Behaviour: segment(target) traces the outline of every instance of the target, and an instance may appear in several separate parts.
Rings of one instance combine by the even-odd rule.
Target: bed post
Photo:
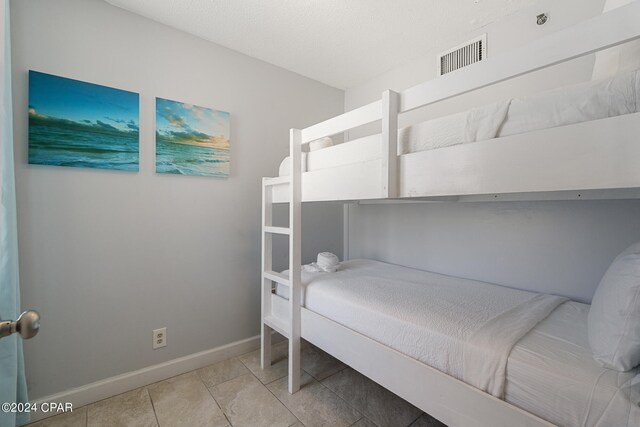
[[[272,270],[272,235],[265,232],[265,227],[272,225],[272,189],[268,184],[267,178],[263,178],[262,183],[262,266],[261,289],[261,355],[260,360],[262,370],[271,365],[272,360],[271,355],[271,346],[272,328],[265,323],[265,317],[271,313],[271,304],[272,282],[264,273]]]
[[[301,162],[302,137],[300,129],[290,129],[290,182],[289,186],[290,192],[289,216],[290,226],[289,251],[289,281],[290,285],[289,300],[289,324],[288,337],[289,341],[288,356],[288,393],[296,393],[300,387],[300,350],[301,328],[301,212],[301,181],[302,177]]]
[[[398,127],[399,93],[389,90],[385,90],[382,95],[382,149],[381,153],[382,165],[382,198],[397,198],[399,193],[398,184],[398,170],[397,149]]]

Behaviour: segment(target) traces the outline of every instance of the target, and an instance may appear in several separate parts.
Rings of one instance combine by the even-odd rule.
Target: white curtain
[[[20,313],[20,300],[18,267],[17,234],[12,122],[11,69],[10,53],[9,0],[0,0],[0,141],[0,318],[4,320],[15,320]],[[0,339],[0,403],[9,402],[27,402],[27,396],[22,347],[22,343],[18,336],[14,335]],[[0,425],[9,427],[23,424],[28,421],[28,414],[0,411]]]

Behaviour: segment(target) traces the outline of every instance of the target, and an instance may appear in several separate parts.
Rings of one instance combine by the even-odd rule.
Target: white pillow
[[[310,151],[314,151],[332,146],[333,146],[333,142],[332,138],[328,137],[324,137],[310,142],[309,145],[309,149]]]
[[[602,366],[620,371],[627,371],[640,364],[640,243],[636,243],[617,256],[608,269],[596,290],[588,316],[588,334],[589,342],[595,360],[599,362]]]
[[[290,176],[290,165],[291,161],[289,155],[282,160],[282,161],[279,167],[279,176]],[[301,158],[301,170],[303,173],[307,171],[307,153],[303,152]]]
[[[602,51],[596,53],[594,66],[592,76],[592,80],[596,80],[610,78],[618,74],[633,71],[640,68],[640,40],[636,40]],[[603,14],[616,8],[627,5],[638,0],[607,0],[604,5]]]

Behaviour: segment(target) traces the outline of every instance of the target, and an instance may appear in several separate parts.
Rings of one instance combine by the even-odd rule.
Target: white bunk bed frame
[[[262,178],[262,295],[261,364],[263,368],[271,365],[271,332],[276,331],[288,339],[288,391],[293,394],[300,389],[300,341],[302,337],[449,426],[552,426],[549,422],[486,393],[301,306],[301,202],[313,201],[384,200],[394,202],[410,200],[538,200],[601,198],[640,198],[640,112],[469,144],[397,156],[398,115],[437,102],[640,38],[640,2],[635,2],[538,40],[521,49],[489,59],[398,93],[386,90],[380,100],[309,127],[290,131],[290,177]],[[333,135],[376,121],[382,121],[381,158],[324,170],[301,173],[302,146],[322,137]],[[272,271],[272,234],[289,236],[289,275]],[[272,222],[272,203],[289,203],[289,227],[273,227]],[[285,300],[273,294],[273,282],[289,287],[289,299]]]

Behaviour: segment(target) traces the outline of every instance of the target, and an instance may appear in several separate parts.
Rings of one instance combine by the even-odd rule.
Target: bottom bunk
[[[450,426],[485,425],[635,426],[640,424],[640,366],[626,373],[603,368],[594,360],[587,339],[587,317],[589,306],[564,299],[367,260],[353,260],[342,263],[340,270],[334,273],[303,273],[301,336]],[[272,297],[273,314],[286,320],[288,288],[278,286]]]

